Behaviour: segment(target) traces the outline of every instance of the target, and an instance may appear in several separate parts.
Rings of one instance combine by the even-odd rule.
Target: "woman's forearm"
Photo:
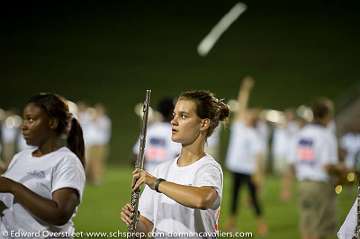
[[[182,185],[166,181],[162,181],[159,186],[159,191],[182,205],[187,207],[203,209],[211,208],[216,200],[218,196],[216,190],[211,187],[198,187]]]
[[[68,203],[70,201],[78,200],[76,193],[68,193],[65,195],[61,195],[62,200],[57,201],[45,198],[33,192],[22,184],[15,183],[12,188],[11,192],[14,196],[16,202],[20,203],[23,207],[30,211],[33,215],[50,224],[57,225],[62,225],[66,223],[71,217],[73,213],[74,207],[73,203]],[[60,203],[64,200],[66,203]],[[72,190],[71,188],[67,190]]]

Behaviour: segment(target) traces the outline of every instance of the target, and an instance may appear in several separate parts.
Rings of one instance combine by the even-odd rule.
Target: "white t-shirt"
[[[296,168],[297,177],[300,181],[304,180],[321,181],[326,182],[330,179],[324,167],[325,165],[338,163],[337,141],[334,135],[325,127],[315,124],[309,124],[302,129],[295,137],[290,153],[289,160]]]
[[[266,152],[267,148],[269,139],[270,132],[269,131],[269,127],[265,121],[263,120],[259,120],[256,125],[256,127],[255,129],[258,135],[262,141],[263,143],[264,149]]]
[[[84,137],[84,141],[86,146],[88,147],[96,145],[97,137],[97,129],[95,124],[94,121],[91,121],[86,125],[85,129],[86,129]]]
[[[85,175],[83,167],[77,156],[66,147],[62,147],[56,151],[52,152],[41,157],[32,157],[33,149],[23,151],[15,155],[9,166],[8,170],[2,175],[22,184],[35,193],[45,198],[51,199],[53,192],[62,188],[72,188],[78,191],[81,200],[85,184]],[[25,208],[20,204],[15,201],[13,195],[9,193],[0,193],[0,200],[8,207],[3,212],[0,224],[0,239],[3,231],[20,231],[37,233],[42,232],[65,232],[70,233],[74,232],[74,227],[71,219],[65,224],[61,226],[51,225],[34,216]]]
[[[154,176],[166,179],[168,181],[183,185],[188,185],[200,187],[203,186],[211,186],[216,190],[218,197],[212,208],[204,210],[189,208],[178,203],[165,195],[152,190],[147,185],[140,198],[139,205],[139,209],[140,213],[154,224],[155,232],[170,233],[193,233],[197,232],[216,233],[218,229],[218,223],[223,186],[223,173],[221,167],[210,155],[207,155],[188,166],[179,167],[177,164],[177,159],[160,164],[154,171]],[[192,238],[196,238],[194,234],[190,234]]]
[[[86,111],[79,112],[78,115],[79,121],[83,131],[83,135],[85,146],[93,145],[96,137],[96,132],[95,128],[93,124],[94,115],[92,114],[90,110],[86,110]]]
[[[286,158],[288,151],[288,146],[289,139],[287,133],[288,133],[286,128],[282,127],[276,127],[274,130],[273,140],[272,147],[272,152],[275,160],[280,160]]]
[[[289,152],[291,152],[291,147],[294,140],[295,135],[300,131],[299,127],[295,122],[291,121],[287,123],[286,127],[279,126],[274,129],[272,146],[272,150],[274,162],[275,169],[280,170],[278,171],[283,172],[288,169],[289,157]]]
[[[254,174],[256,167],[256,159],[257,155],[264,152],[264,147],[263,142],[255,129],[250,127],[245,126],[242,122],[234,122],[231,127],[231,133],[230,138],[226,160],[226,165],[229,170],[233,172],[247,174]]]
[[[338,238],[341,239],[352,239],[355,233],[355,229],[357,224],[357,201],[356,199],[345,220],[337,234]]]
[[[283,158],[287,159],[290,147],[289,141],[290,142],[292,142],[295,136],[299,131],[299,127],[296,123],[296,122],[291,121],[287,123],[286,127],[281,126],[277,127],[274,129],[273,138],[272,149],[275,159],[278,158]]]
[[[92,139],[91,144],[96,145],[106,145],[109,143],[111,135],[111,121],[109,117],[105,115],[97,117],[95,120],[94,119],[91,123],[91,127],[90,128],[92,135],[91,134]]]
[[[346,150],[346,156],[345,163],[347,167],[347,168],[352,169],[354,168],[356,159],[360,159],[360,134],[352,133],[348,133],[341,137],[340,144],[341,147]]]
[[[168,160],[172,160],[180,154],[181,148],[181,144],[173,142],[171,139],[171,125],[166,122],[156,122],[148,127],[147,131],[145,149],[145,156],[144,169],[147,171],[152,172],[156,166]],[[133,147],[133,153],[138,155],[139,151],[139,139]]]
[[[332,120],[328,123],[327,128],[333,135],[336,135],[336,130],[337,132],[335,120]]]

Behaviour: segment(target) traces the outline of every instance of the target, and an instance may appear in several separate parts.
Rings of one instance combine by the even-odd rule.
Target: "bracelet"
[[[154,187],[155,191],[160,193],[159,190],[159,186],[161,182],[166,181],[166,180],[162,178],[158,178],[155,180],[155,184]]]

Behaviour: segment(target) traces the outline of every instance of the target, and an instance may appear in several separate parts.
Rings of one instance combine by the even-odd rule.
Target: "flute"
[[[143,169],[144,161],[144,154],[146,139],[148,116],[150,102],[151,90],[146,90],[146,95],[143,107],[143,113],[142,128],[140,134],[139,153],[136,161],[135,168],[142,169]],[[132,222],[128,227],[128,231],[130,234],[130,238],[135,238],[136,232],[136,228],[139,218],[138,206],[140,195],[140,188],[135,191],[132,191],[131,196],[131,202],[130,200],[131,205],[134,210],[133,218]]]

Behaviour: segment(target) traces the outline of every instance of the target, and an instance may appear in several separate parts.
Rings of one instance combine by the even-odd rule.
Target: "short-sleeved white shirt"
[[[226,158],[226,166],[230,171],[238,173],[249,174],[254,174],[256,167],[256,159],[257,155],[264,152],[264,146],[263,142],[255,129],[250,127],[245,126],[242,122],[234,122],[231,128],[230,142],[229,143],[228,150]]]
[[[90,132],[92,138],[91,143],[93,145],[105,145],[109,143],[111,136],[111,121],[109,117],[105,115],[103,115],[98,117],[89,124],[91,124],[90,128],[91,134]]]
[[[188,166],[180,167],[177,164],[177,159],[160,164],[154,171],[154,176],[165,179],[168,181],[183,185],[188,185],[200,187],[203,186],[210,186],[214,188],[218,194],[218,198],[214,204],[213,207],[205,210],[189,208],[178,203],[165,195],[152,190],[146,186],[140,198],[139,205],[140,213],[154,224],[154,229],[156,232],[171,233],[190,233],[199,232],[216,233],[218,229],[218,223],[223,186],[223,175],[221,167],[210,155],[207,155]]]
[[[356,199],[345,220],[337,234],[338,238],[341,239],[352,239],[355,233],[355,231],[357,223],[357,201]]]
[[[264,150],[266,151],[267,149],[270,133],[269,127],[265,121],[263,120],[259,120],[256,125],[256,127],[255,129],[258,135],[262,141],[263,142]]]
[[[148,127],[147,132],[146,138],[145,153],[145,158],[144,167],[146,171],[152,172],[156,166],[168,160],[172,160],[180,154],[181,148],[181,144],[173,142],[171,138],[171,125],[166,122],[156,122]],[[139,139],[133,147],[133,153],[138,155],[139,151]]]
[[[78,115],[79,121],[83,131],[83,135],[85,146],[90,146],[95,144],[96,138],[97,136],[96,129],[93,122],[94,120],[94,116],[90,112],[89,110],[85,110],[87,111],[79,112]]]
[[[331,164],[335,164],[338,162],[337,143],[335,136],[325,127],[315,124],[310,124],[306,126],[296,135],[291,148],[289,159],[291,163],[295,165],[297,177],[300,181],[304,180],[321,181],[326,182],[329,180],[329,176],[324,167],[326,165]]]
[[[275,160],[282,159],[286,159],[287,154],[289,145],[288,146],[289,139],[288,137],[286,128],[282,127],[278,127],[274,129],[273,137],[272,150],[272,151]]]
[[[331,133],[334,135],[336,135],[337,130],[335,120],[332,120],[328,123],[327,128],[330,132]]]
[[[295,136],[299,131],[299,127],[295,122],[289,121],[286,127],[277,127],[274,129],[272,146],[272,150],[275,160],[279,158],[288,160],[288,156],[291,144],[288,142],[292,142]]]
[[[32,156],[33,149],[23,151],[15,155],[8,169],[3,176],[13,180],[22,184],[35,193],[45,198],[51,199],[53,192],[62,188],[73,188],[78,192],[81,201],[85,184],[85,175],[83,167],[77,156],[66,147],[63,147],[55,151],[40,157],[36,157]],[[75,230],[71,219],[65,224],[61,226],[51,225],[34,216],[25,208],[20,204],[15,201],[13,195],[9,193],[0,193],[0,200],[8,207],[3,212],[0,224],[0,235],[4,230],[9,231],[21,231],[38,233],[39,232],[64,232],[71,233]]]

